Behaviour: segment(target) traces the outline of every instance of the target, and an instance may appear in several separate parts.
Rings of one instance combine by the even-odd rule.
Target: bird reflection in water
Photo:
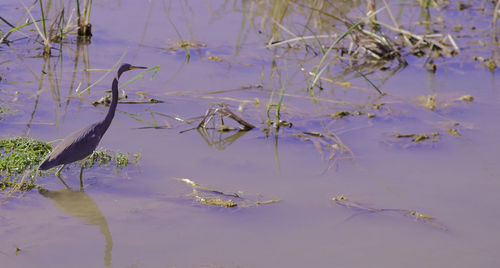
[[[53,191],[40,188],[39,193],[50,200],[65,213],[73,217],[83,220],[86,225],[97,225],[105,239],[105,243],[104,259],[105,267],[111,267],[111,253],[113,246],[113,241],[106,218],[104,216],[94,200],[82,190],[77,191],[69,188]]]

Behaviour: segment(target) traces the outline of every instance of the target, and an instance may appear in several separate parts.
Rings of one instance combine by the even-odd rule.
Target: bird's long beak
[[[140,69],[147,69],[147,67],[135,66],[131,66],[130,65],[129,70]]]

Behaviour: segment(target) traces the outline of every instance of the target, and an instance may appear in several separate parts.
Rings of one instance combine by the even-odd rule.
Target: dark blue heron
[[[112,83],[112,100],[106,117],[102,120],[77,131],[72,133],[56,146],[52,152],[42,161],[38,168],[40,170],[46,170],[60,165],[64,165],[56,171],[56,176],[67,186],[65,182],[61,179],[60,174],[65,165],[84,159],[93,153],[105,133],[110,125],[114,116],[118,100],[118,81],[123,72],[135,69],[144,69],[147,67],[139,67],[128,64],[122,64],[118,70],[117,74]],[[83,167],[82,163],[80,174],[80,186],[83,187],[82,177]]]

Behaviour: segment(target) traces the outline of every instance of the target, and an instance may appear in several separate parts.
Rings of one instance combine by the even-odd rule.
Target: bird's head
[[[123,63],[118,70],[117,74],[118,78],[122,75],[121,74],[127,71],[133,70],[136,69],[146,69],[147,67],[134,66],[130,64],[126,63]]]

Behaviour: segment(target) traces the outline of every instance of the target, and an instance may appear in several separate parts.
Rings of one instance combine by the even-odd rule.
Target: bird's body
[[[61,142],[53,150],[44,160],[39,167],[40,170],[46,170],[62,164],[69,164],[83,159],[90,155],[97,147],[104,133],[99,133],[96,130],[96,126],[103,122],[99,122],[74,132],[69,135]]]
[[[132,66],[129,64],[123,64],[119,69],[116,76],[113,81],[112,86],[112,100],[106,117],[102,120],[72,133],[56,146],[52,152],[42,161],[38,168],[40,170],[46,170],[61,165],[65,165],[84,159],[93,153],[93,152],[97,147],[101,139],[109,127],[113,119],[118,101],[118,80],[122,73],[134,69],[143,69],[146,67],[140,67]],[[59,173],[62,168],[55,174],[59,177]]]

